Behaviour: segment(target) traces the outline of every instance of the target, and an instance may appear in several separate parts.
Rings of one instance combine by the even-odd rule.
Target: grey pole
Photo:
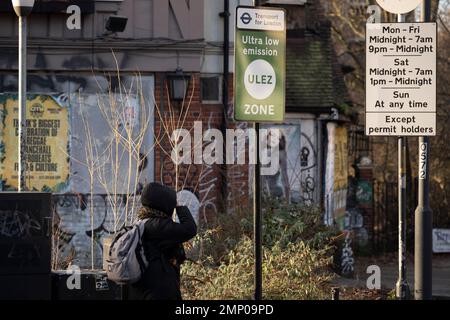
[[[27,90],[26,86],[27,78],[27,64],[26,60],[27,54],[27,16],[19,16],[19,111],[18,126],[19,124],[18,133],[19,137],[18,142],[18,191],[22,192],[26,190],[26,153],[25,149],[26,137],[26,94]]]
[[[430,146],[428,137],[419,137],[419,191],[418,206],[415,213],[415,300],[430,300],[432,297],[432,211],[429,204],[429,152]]]
[[[34,0],[11,0],[12,5],[16,14],[19,18],[19,75],[18,94],[19,98],[18,113],[18,185],[18,191],[22,192],[26,190],[26,151],[25,147],[26,141],[26,98],[27,88],[26,89],[27,80],[27,17],[32,11],[34,4]]]
[[[396,286],[396,297],[401,300],[409,299],[410,295],[409,287],[407,282],[406,265],[406,205],[407,201],[406,184],[406,145],[407,141],[405,137],[400,137],[398,140],[398,160],[399,164],[398,181],[398,191],[399,195],[398,204],[399,224],[398,229],[399,234],[398,237],[398,270],[399,274]]]
[[[262,222],[261,199],[261,183],[260,178],[261,174],[260,161],[260,124],[255,122],[256,138],[256,163],[255,167],[254,188],[255,191],[254,196],[254,243],[255,265],[254,281],[255,283],[255,291],[254,296],[255,300],[262,300]],[[260,6],[260,0],[254,0],[254,6]]]
[[[430,145],[428,137],[419,137],[419,184],[418,206],[415,212],[415,270],[414,274],[415,280],[415,290],[414,294],[416,300],[432,300],[432,211],[429,204],[429,165]],[[431,0],[423,0],[421,22],[430,22],[431,18]]]
[[[254,281],[255,283],[255,295],[254,297],[257,301],[262,299],[262,222],[261,199],[261,182],[260,178],[261,174],[260,161],[260,124],[255,122],[256,138],[256,153],[255,176],[254,181],[255,183],[254,188],[255,192],[254,197],[254,238],[255,270],[255,277]]]
[[[410,293],[409,287],[407,282],[406,267],[406,205],[407,201],[406,184],[406,149],[407,137],[399,137],[398,140],[398,221],[398,274],[398,279],[396,285],[396,297],[401,300],[409,299]],[[399,14],[398,19],[399,23],[405,22],[405,15]]]

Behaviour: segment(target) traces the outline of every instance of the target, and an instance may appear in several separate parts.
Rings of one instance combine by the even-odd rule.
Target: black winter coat
[[[146,223],[143,238],[143,243],[146,256],[149,261],[149,265],[139,282],[130,286],[129,291],[129,299],[136,300],[181,300],[180,283],[180,265],[185,259],[184,249],[182,244],[195,236],[197,232],[196,224],[188,208],[183,206],[175,208],[180,222],[176,223],[170,218],[152,217]]]

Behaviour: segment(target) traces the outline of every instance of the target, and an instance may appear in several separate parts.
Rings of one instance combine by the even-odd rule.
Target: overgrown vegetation
[[[334,248],[333,241],[336,231],[323,225],[321,212],[318,208],[310,206],[281,204],[278,200],[265,203],[263,238],[263,299],[324,299],[330,295],[325,284],[334,277],[331,268],[333,260]],[[253,272],[254,268],[251,213],[241,212],[234,215],[220,215],[212,228],[201,231],[194,241],[190,253],[190,259],[182,266],[182,287],[184,299],[252,299],[254,287],[253,280]]]

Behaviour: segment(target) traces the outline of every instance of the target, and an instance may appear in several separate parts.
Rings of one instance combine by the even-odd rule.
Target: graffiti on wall
[[[188,190],[182,190],[177,193],[177,197],[178,205],[180,205],[188,207],[197,225],[199,224],[199,215],[201,204],[196,195],[192,192]]]
[[[342,251],[341,262],[341,274],[344,276],[349,277],[353,276],[354,270],[354,260],[352,246],[351,231],[345,231],[345,238],[343,247]]]
[[[39,151],[50,151],[57,154],[67,167],[67,180],[63,180],[64,185],[53,187],[47,182],[48,188],[39,188],[59,194],[54,194],[55,210],[55,220],[57,233],[53,234],[53,256],[57,266],[69,261],[83,268],[92,268],[91,257],[94,256],[94,268],[101,268],[103,238],[112,234],[122,226],[126,219],[128,224],[133,218],[140,199],[136,195],[144,183],[152,180],[153,168],[150,162],[153,145],[153,131],[148,120],[152,118],[153,100],[145,100],[132,89],[137,80],[142,86],[143,94],[146,98],[150,97],[153,89],[153,77],[121,77],[120,81],[115,77],[59,75],[30,75],[30,92],[48,92],[48,95],[29,95],[28,99],[47,99],[42,103],[45,107],[42,116],[40,107],[33,108],[34,116],[28,113],[27,118],[47,120],[41,124],[56,126],[59,146],[52,141],[55,128],[49,127],[49,136],[38,123],[35,128],[31,127],[37,145],[29,145]],[[4,75],[0,77],[0,92],[16,92],[17,77]],[[0,95],[0,128],[5,128],[7,117],[13,114],[3,107],[8,97],[17,98],[15,94]],[[86,157],[88,140],[93,147],[96,169],[91,177],[86,166]],[[124,94],[114,94],[118,86],[117,82],[129,90]],[[83,124],[83,113],[92,134],[90,141]],[[11,187],[8,182],[1,178],[0,190],[6,190]],[[6,144],[0,143],[0,155],[4,157]],[[111,112],[103,113],[99,106],[100,101]],[[121,135],[116,148],[114,132]],[[65,122],[50,122],[64,116]],[[113,192],[128,195],[114,197]],[[39,137],[36,133],[45,133],[44,137]],[[114,113],[108,106],[115,106]],[[53,94],[53,92],[65,92],[65,94]],[[89,196],[92,185],[93,197]],[[42,153],[35,157],[48,156]],[[143,135],[144,124],[147,130]],[[6,139],[3,133],[0,140]],[[77,124],[70,128],[70,123]],[[13,231],[5,229],[5,233]],[[142,137],[141,142],[137,137]]]
[[[345,235],[345,239],[343,245],[341,253],[341,275],[348,277],[352,277],[354,272],[354,258],[353,254],[352,243],[353,229],[355,229],[357,224],[355,212],[349,211],[344,214],[343,221],[343,230]]]
[[[308,128],[308,125],[302,133],[301,138],[302,148],[300,153],[301,177],[301,184],[302,196],[301,201],[306,204],[310,204],[315,203],[317,198],[316,185],[317,154],[317,149],[314,144],[315,138],[313,128]]]
[[[50,221],[49,202],[50,198],[49,194],[34,193],[0,193],[0,274],[6,275],[30,273],[37,273],[48,272],[50,263],[50,251],[49,230]]]
[[[373,195],[373,188],[372,184],[368,181],[364,180],[360,180],[357,182],[356,193],[356,198],[357,202],[361,205],[369,205],[372,203]]]
[[[178,197],[189,207],[197,222],[201,219],[207,223],[208,216],[213,216],[218,214],[218,199],[217,192],[219,180],[217,169],[217,165],[207,164],[197,164],[183,165],[185,164],[176,165],[173,161],[168,150],[165,150],[161,170],[162,184],[178,188]],[[203,127],[203,130],[213,129],[213,114],[211,111],[208,118],[207,127]],[[210,142],[203,141],[202,150],[204,150]]]
[[[59,192],[66,189],[69,179],[70,162],[69,158],[70,148],[69,108],[65,96],[35,95],[27,95],[26,147],[26,182],[28,189],[32,190],[50,192]],[[1,178],[0,190],[17,190],[18,152],[17,148],[18,134],[18,95],[2,94],[0,98],[0,175]]]
[[[281,135],[278,143],[280,152],[278,171],[274,176],[264,176],[264,186],[266,194],[272,197],[283,198],[292,203],[299,203],[312,204],[316,202],[318,198],[318,191],[316,186],[317,156],[317,151],[314,121],[305,120],[298,124],[291,124],[272,126],[270,127],[280,129]]]
[[[200,206],[203,220],[207,223],[208,213],[211,215],[218,215],[217,201],[217,197],[216,188],[219,181],[218,175],[214,171],[214,165],[203,163],[199,178],[199,186]],[[207,130],[214,128],[213,127],[213,114],[214,113],[210,112],[207,125]],[[202,150],[205,150],[207,143],[203,141]]]
[[[204,180],[209,172],[199,168],[197,165],[180,165],[176,166],[169,155],[165,155],[163,158],[161,170],[162,183],[168,186],[173,187],[177,186],[178,191],[177,196],[179,203],[188,207],[197,223],[200,219],[200,215],[205,209],[205,201],[200,201],[202,192],[206,183]],[[207,188],[205,192],[209,192]],[[214,202],[211,203],[215,206]]]
[[[34,230],[41,231],[41,226],[39,221],[33,218],[32,214],[25,212],[17,210],[12,211],[0,211],[0,237],[12,238],[16,238],[31,237]]]
[[[249,204],[250,196],[252,193],[252,189],[254,178],[254,170],[252,170],[253,165],[248,164],[242,165],[227,166],[227,195],[225,201],[226,201],[228,213],[232,214],[241,209],[246,209]],[[226,110],[226,119],[225,119],[227,128],[233,128],[236,130],[241,130],[246,131],[250,127],[248,122],[234,122],[234,103],[229,103]],[[236,156],[239,151],[237,140],[234,143],[234,150]],[[248,135],[245,140],[246,145],[250,145]],[[239,207],[235,206],[236,202],[240,203],[243,205]]]
[[[0,273],[14,273],[23,268],[31,269],[38,272],[41,271],[39,269],[46,265],[46,253],[50,249],[46,246],[42,237],[44,230],[40,220],[36,216],[35,210],[24,210],[24,208],[16,209],[12,210],[0,210],[0,239],[2,239],[0,247]]]
[[[114,196],[110,195],[88,194],[64,194],[64,195],[53,195],[54,209],[54,226],[57,231],[53,236],[53,248],[54,252],[53,257],[53,263],[56,268],[61,265],[64,270],[66,265],[71,264],[88,269],[92,268],[92,259],[95,269],[102,269],[103,249],[103,239],[112,235],[126,223],[128,225],[134,221],[135,216],[132,212],[136,213],[139,202],[139,196],[135,199],[121,195]],[[128,208],[129,214],[124,213]]]

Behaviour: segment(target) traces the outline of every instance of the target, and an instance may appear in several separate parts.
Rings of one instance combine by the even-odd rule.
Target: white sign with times
[[[436,128],[436,23],[378,23],[366,25],[366,134],[372,136],[436,136]]]

